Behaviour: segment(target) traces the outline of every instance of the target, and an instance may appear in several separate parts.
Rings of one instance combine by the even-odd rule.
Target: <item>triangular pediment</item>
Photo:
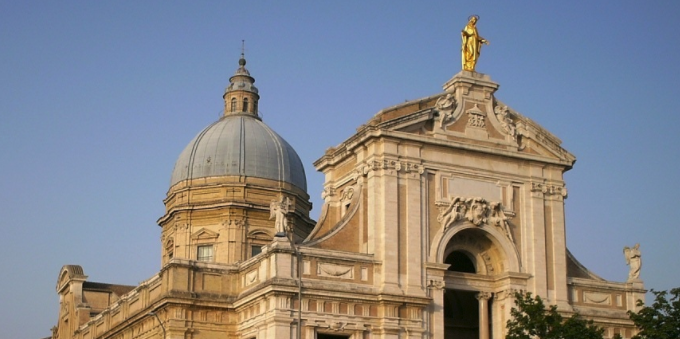
[[[444,92],[419,99],[408,101],[382,110],[375,115],[368,122],[357,129],[357,133],[339,146],[327,150],[325,155],[314,163],[320,171],[326,166],[344,160],[351,152],[346,152],[368,138],[388,136],[418,143],[429,143],[509,157],[554,163],[570,168],[575,161],[575,157],[561,146],[561,140],[530,119],[524,116],[496,98],[494,94],[499,85],[492,81],[488,75],[474,72],[462,71],[444,85]]]
[[[193,241],[194,240],[201,240],[214,239],[218,237],[218,233],[215,232],[204,228],[202,228],[197,231],[193,233],[191,237]]]
[[[468,143],[526,155],[543,157],[570,163],[575,161],[575,157],[563,148],[559,139],[532,120],[522,115],[499,100],[493,95],[498,85],[490,80],[487,75],[470,72],[461,72],[444,85],[445,92],[435,95],[402,103],[382,110],[371,119],[364,127],[415,135],[450,140],[462,143]]]

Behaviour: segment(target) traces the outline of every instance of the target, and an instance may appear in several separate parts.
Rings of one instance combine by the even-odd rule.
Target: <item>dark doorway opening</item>
[[[479,302],[475,297],[477,292],[454,290],[445,290],[444,297],[444,311],[445,339],[479,339]]]
[[[317,333],[317,339],[349,339],[349,336],[343,335],[338,335],[321,333]]]

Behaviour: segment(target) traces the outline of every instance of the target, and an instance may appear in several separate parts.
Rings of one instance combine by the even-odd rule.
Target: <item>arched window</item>
[[[253,113],[257,114],[258,112],[258,103],[259,102],[255,101],[253,103]]]
[[[231,101],[231,111],[234,112],[236,111],[237,107],[237,100],[236,98],[232,98]]]
[[[448,270],[451,271],[470,273],[476,273],[476,269],[474,261],[470,257],[464,253],[460,251],[454,251],[447,256],[445,263],[451,265]]]
[[[243,112],[248,112],[248,98],[244,98],[243,101]]]

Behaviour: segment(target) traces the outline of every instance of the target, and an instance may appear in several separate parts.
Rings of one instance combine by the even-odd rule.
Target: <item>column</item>
[[[487,292],[479,292],[476,296],[479,302],[479,339],[489,339],[489,329],[488,306],[488,301],[491,297],[491,293]]]

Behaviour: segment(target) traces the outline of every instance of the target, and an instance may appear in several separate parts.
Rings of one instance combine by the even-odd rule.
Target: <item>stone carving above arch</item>
[[[428,261],[435,263],[443,263],[447,256],[451,250],[466,250],[475,256],[479,263],[483,265],[482,274],[498,274],[504,272],[522,272],[521,262],[519,254],[515,245],[504,233],[499,227],[494,227],[487,224],[483,224],[477,226],[466,220],[461,220],[453,227],[441,227],[434,236],[430,250]],[[478,232],[488,240],[491,247],[485,247],[473,246],[478,242],[471,242],[466,240],[468,237],[460,233],[468,230],[474,230]],[[465,246],[448,246],[455,236],[457,244],[468,244]],[[490,254],[493,252],[501,256],[494,259],[484,254]],[[491,262],[495,260],[502,260],[496,266]],[[497,269],[489,270],[489,264]]]
[[[504,213],[501,202],[491,202],[479,197],[472,198],[456,197],[452,197],[447,206],[442,210],[437,219],[440,223],[445,231],[457,221],[462,220],[466,220],[476,226],[481,226],[484,224],[495,226],[502,230],[507,238],[514,244],[514,240],[510,228],[509,219]]]

